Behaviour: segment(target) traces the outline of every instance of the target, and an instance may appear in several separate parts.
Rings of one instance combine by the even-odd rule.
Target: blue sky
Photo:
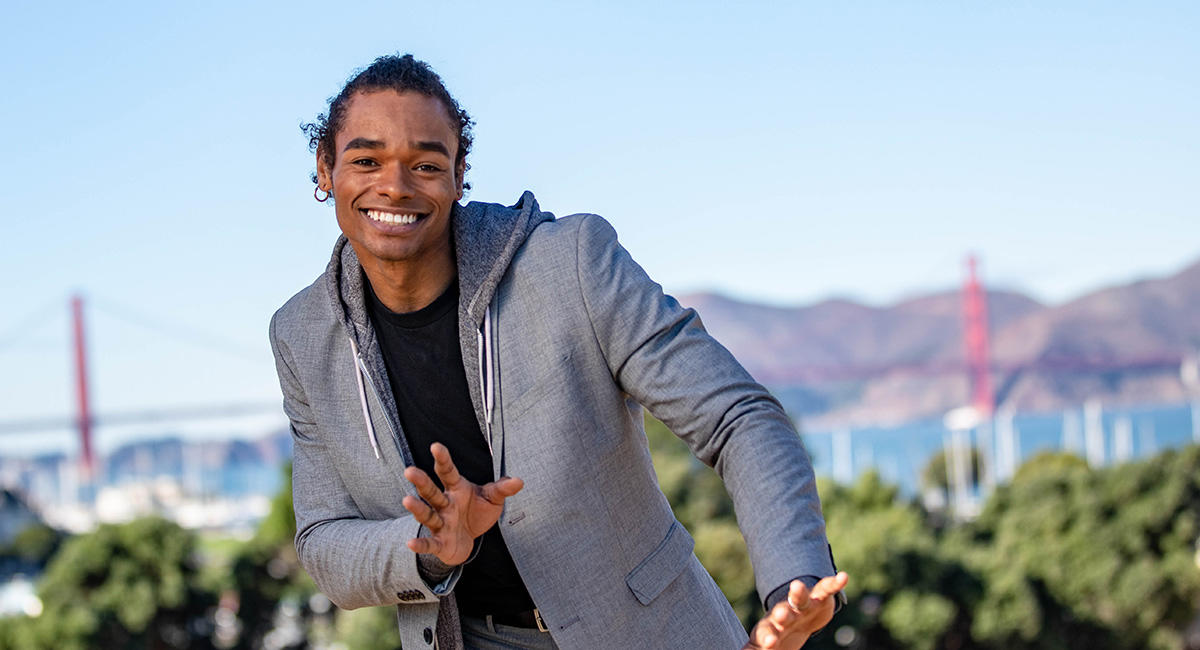
[[[1171,272],[1200,257],[1200,127],[1200,47],[1195,36],[1200,10],[1194,3],[871,3],[595,3],[356,3],[352,9],[329,3],[62,4],[7,2],[0,51],[0,123],[7,125],[0,166],[5,183],[0,338],[0,419],[70,415],[72,400],[66,299],[76,289],[88,296],[94,400],[99,414],[153,407],[277,400],[265,326],[274,308],[321,273],[337,231],[331,209],[313,202],[308,176],[314,165],[297,125],[314,117],[352,71],[383,53],[411,52],[431,63],[477,121],[470,199],[511,203],[528,188],[554,213],[595,212],[609,218],[636,259],[673,294],[708,289],[785,305],[844,295],[878,304],[959,284],[964,254],[980,253],[986,280],[1056,303],[1105,284]],[[0,439],[0,453],[13,446],[70,442],[66,434]],[[195,435],[218,435],[263,424],[196,424]],[[102,432],[102,447],[139,431]]]

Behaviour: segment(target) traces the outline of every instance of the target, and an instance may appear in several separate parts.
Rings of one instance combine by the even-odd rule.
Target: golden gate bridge
[[[1050,357],[1017,364],[996,362],[991,356],[986,290],[978,275],[976,257],[967,258],[966,277],[962,287],[962,322],[965,345],[963,358],[958,360],[903,363],[845,365],[805,365],[758,377],[764,383],[786,385],[863,380],[899,372],[914,376],[962,375],[970,386],[971,406],[980,417],[990,417],[995,410],[998,394],[992,383],[993,377],[1008,378],[998,392],[1002,396],[1006,385],[1022,373],[1035,370],[1055,372],[1098,372],[1176,368],[1188,362],[1184,355],[1159,355],[1115,360],[1074,357]],[[0,435],[26,434],[50,430],[74,429],[78,439],[80,464],[84,477],[91,477],[95,467],[93,432],[97,427],[177,421],[227,418],[283,412],[278,401],[216,404],[211,406],[172,408],[149,408],[98,415],[92,412],[84,297],[80,293],[69,298],[75,406],[75,415],[0,421]],[[228,350],[233,346],[202,333],[192,331],[192,337]],[[172,333],[179,335],[181,328],[171,327]],[[130,318],[125,314],[125,321],[147,320]],[[235,352],[244,358],[248,351]]]

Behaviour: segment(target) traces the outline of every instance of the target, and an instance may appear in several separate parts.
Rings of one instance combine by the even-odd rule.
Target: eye
[[[354,166],[367,167],[371,167],[378,166],[378,163],[374,159],[368,158],[359,158],[359,159],[352,160],[350,164]]]
[[[436,165],[429,163],[421,163],[416,166],[415,169],[422,172],[438,172],[442,169]]]

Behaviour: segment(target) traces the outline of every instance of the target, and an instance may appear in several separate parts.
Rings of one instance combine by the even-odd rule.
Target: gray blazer
[[[733,500],[762,595],[797,576],[833,574],[812,468],[798,435],[780,405],[703,328],[694,310],[684,309],[647,276],[620,245],[611,226],[595,215],[575,215],[556,220],[526,192],[514,207],[474,203],[454,207],[453,228],[460,284],[459,322],[464,363],[481,430],[492,451],[495,474],[524,478],[526,488],[508,500],[498,525],[523,580],[561,648],[737,648],[747,637],[725,598],[693,554],[693,539],[676,519],[658,487],[642,425],[642,405],[668,425],[700,459],[720,473]],[[419,577],[415,555],[404,545],[420,528],[401,505],[402,496],[416,492],[401,474],[412,458],[398,421],[381,353],[363,304],[362,272],[352,248],[341,238],[325,274],[282,306],[271,321],[271,339],[294,441],[294,495],[299,559],[323,592],[342,608],[397,604],[404,648],[462,646],[453,592],[460,570],[432,589]]]

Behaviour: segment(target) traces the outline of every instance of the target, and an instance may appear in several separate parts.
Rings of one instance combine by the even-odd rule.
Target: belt
[[[488,615],[485,618],[489,623],[524,628],[535,628],[543,632],[549,632],[549,629],[537,608],[521,612],[504,614]]]

